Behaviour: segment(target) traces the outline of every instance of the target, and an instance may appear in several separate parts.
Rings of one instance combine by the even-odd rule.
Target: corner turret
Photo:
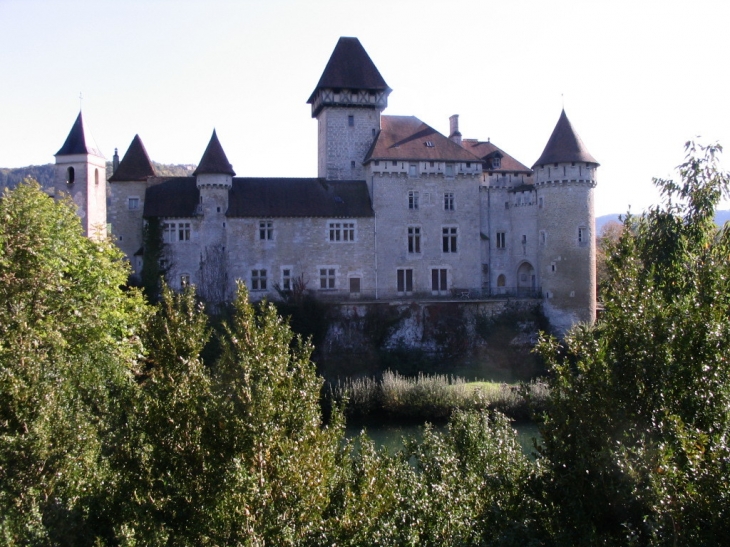
[[[538,252],[539,274],[542,289],[545,314],[558,331],[564,332],[576,322],[593,323],[596,313],[596,259],[594,193],[598,163],[587,149],[563,110],[543,152],[533,166],[538,204]]]

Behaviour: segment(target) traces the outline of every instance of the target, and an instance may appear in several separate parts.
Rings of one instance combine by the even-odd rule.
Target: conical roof
[[[156,176],[153,166],[139,135],[135,135],[133,140],[115,172],[109,180],[110,182],[127,181],[144,181],[149,177]]]
[[[212,136],[197,168],[193,174],[195,176],[202,174],[226,174],[235,176],[232,166],[229,162],[217,136],[215,129]]]
[[[80,111],[62,147],[55,155],[57,156],[81,154],[91,154],[100,157],[104,157],[87,139],[81,111]]]
[[[590,153],[573,127],[564,110],[563,110],[552,134],[542,154],[533,166],[533,170],[536,166],[552,163],[575,162],[584,162],[599,165]]]
[[[334,89],[369,90],[376,91],[390,89],[358,39],[354,37],[341,37],[336,46],[316,87],[307,102],[313,103],[318,90],[327,88]]]

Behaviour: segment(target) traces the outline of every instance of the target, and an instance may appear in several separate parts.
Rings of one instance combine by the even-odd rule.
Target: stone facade
[[[115,239],[139,274],[144,220],[158,219],[163,226],[169,282],[175,288],[191,282],[211,301],[231,299],[237,279],[245,281],[253,298],[278,298],[287,291],[306,289],[330,299],[409,300],[422,298],[475,299],[516,296],[542,298],[545,313],[557,329],[564,330],[576,322],[595,319],[595,247],[593,195],[597,166],[563,112],[543,153],[531,169],[488,141],[461,138],[457,116],[451,116],[449,138],[412,116],[383,116],[390,90],[356,38],[341,38],[309,102],[318,124],[318,179],[260,179],[236,177],[214,132],[194,177],[157,178],[138,136],[110,180],[109,220]],[[86,194],[78,198],[81,213],[98,218],[102,201],[82,201],[95,190],[82,169]],[[69,162],[80,161],[93,173],[95,158],[60,155],[57,159],[61,175]]]

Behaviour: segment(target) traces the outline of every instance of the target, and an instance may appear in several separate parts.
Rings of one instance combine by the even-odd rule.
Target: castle
[[[340,38],[308,103],[318,123],[318,178],[237,178],[215,131],[192,177],[157,177],[140,137],[136,135],[120,163],[115,151],[113,176],[105,183],[105,158],[87,142],[80,113],[57,157],[56,195],[70,194],[78,206],[86,233],[107,226],[137,274],[141,271],[144,222],[158,221],[163,232],[168,282],[176,288],[192,282],[208,300],[221,301],[231,298],[237,278],[245,281],[253,298],[274,298],[297,287],[315,291],[321,298],[370,300],[479,298],[510,295],[541,297],[545,314],[559,331],[575,323],[594,321],[596,309],[595,284],[594,190],[598,164],[581,141],[563,110],[541,156],[530,169],[490,142],[461,138],[457,116],[451,116],[448,138],[413,116],[383,116],[391,90],[357,38]]]

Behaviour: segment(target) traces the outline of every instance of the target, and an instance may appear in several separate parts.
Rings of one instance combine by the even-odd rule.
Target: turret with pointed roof
[[[596,184],[596,169],[599,164],[589,152],[563,110],[542,154],[534,165],[538,204],[537,225],[539,233],[539,276],[544,297],[543,308],[552,325],[560,331],[564,331],[577,322],[594,322],[596,310],[596,298],[594,189]]]
[[[341,37],[338,42],[315,89],[308,100],[312,107],[312,115],[319,121],[318,175],[329,180],[362,180],[365,176],[363,162],[380,128],[380,114],[387,106],[387,99],[391,90],[357,38]]]
[[[98,150],[85,127],[81,111],[77,117],[63,145],[55,155],[56,160],[55,175],[55,195],[60,198],[65,195],[70,195],[77,206],[84,230],[86,235],[102,238],[106,237],[107,214],[106,205],[106,161]]]
[[[576,132],[563,109],[556,125],[541,156],[534,164],[533,168],[553,163],[571,162],[569,163],[581,162],[590,164],[599,165],[587,149],[580,137]]]
[[[211,138],[198,166],[192,176],[196,176],[206,174],[223,174],[231,176],[235,176],[232,166],[229,162],[217,136],[216,130],[214,129]]]
[[[156,176],[155,170],[138,133],[134,138],[118,167],[109,179],[109,182],[132,181],[146,181],[148,177],[152,177]]]

